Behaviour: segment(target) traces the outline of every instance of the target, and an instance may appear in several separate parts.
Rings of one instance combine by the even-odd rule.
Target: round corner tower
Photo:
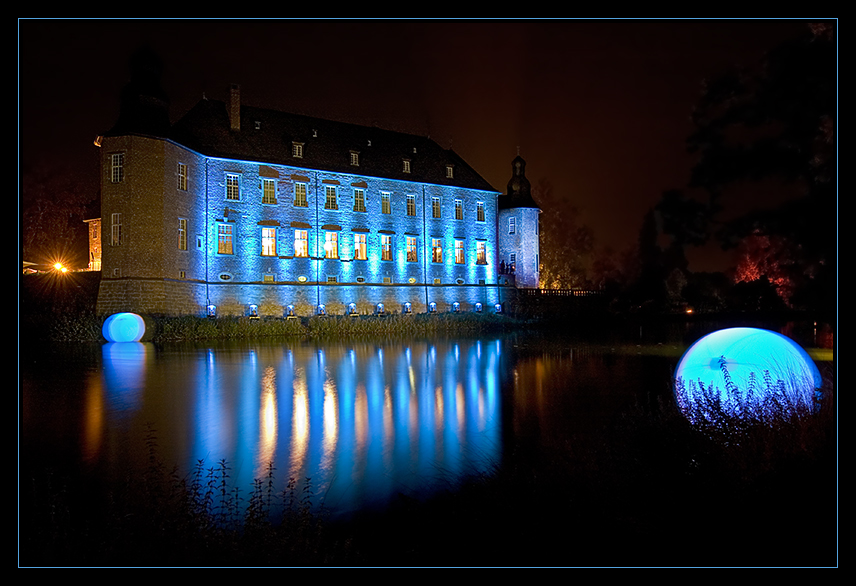
[[[539,288],[539,267],[540,257],[539,234],[539,219],[540,209],[532,197],[530,184],[525,175],[525,160],[518,155],[512,162],[512,176],[508,183],[506,193],[498,198],[498,260],[501,280],[507,275],[513,275],[517,287],[530,288]]]

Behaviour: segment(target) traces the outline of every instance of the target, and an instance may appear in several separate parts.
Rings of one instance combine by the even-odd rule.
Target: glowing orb
[[[139,315],[132,313],[118,313],[110,316],[106,319],[102,327],[103,336],[110,342],[137,342],[141,339],[145,332],[145,324],[143,319]]]
[[[822,383],[820,373],[812,360],[802,348],[788,337],[771,331],[753,328],[730,328],[714,332],[699,339],[683,354],[675,373],[675,395],[682,412],[691,419],[707,412],[714,408],[731,415],[769,415],[799,409],[813,410],[817,407],[818,390]]]

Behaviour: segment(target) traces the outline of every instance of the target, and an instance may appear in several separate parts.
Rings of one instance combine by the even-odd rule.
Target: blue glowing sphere
[[[805,350],[788,337],[775,332],[754,328],[730,328],[713,332],[696,341],[682,356],[675,373],[675,392],[679,407],[687,416],[710,407],[712,403],[729,414],[748,413],[768,415],[793,409],[815,409],[819,398],[818,391],[822,383],[819,371]]]
[[[132,313],[118,313],[110,316],[106,319],[102,327],[102,331],[104,338],[110,342],[137,342],[141,339],[145,332],[145,324],[143,319],[139,315]]]

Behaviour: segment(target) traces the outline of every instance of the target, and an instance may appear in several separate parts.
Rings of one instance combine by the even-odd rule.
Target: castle
[[[137,76],[127,89],[117,125],[96,140],[101,152],[102,275],[97,310],[101,316],[122,311],[168,315],[233,315],[270,316],[467,311],[500,311],[518,287],[538,287],[538,209],[531,197],[523,159],[515,158],[506,194],[496,191],[456,153],[424,137],[242,105],[239,85],[231,86],[227,101],[203,99],[173,125],[169,122],[166,100],[151,77]]]

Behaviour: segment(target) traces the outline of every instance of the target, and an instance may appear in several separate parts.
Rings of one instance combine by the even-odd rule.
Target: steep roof
[[[240,109],[240,130],[232,130],[228,104],[221,101],[203,99],[171,127],[168,138],[208,156],[248,160],[322,170],[462,187],[498,192],[451,149],[444,149],[430,138],[398,132],[242,105]],[[292,143],[302,143],[303,157],[293,157]],[[359,165],[351,165],[351,152],[358,152]],[[453,178],[446,177],[446,165],[453,165]],[[404,172],[404,159],[410,160],[410,173]]]

